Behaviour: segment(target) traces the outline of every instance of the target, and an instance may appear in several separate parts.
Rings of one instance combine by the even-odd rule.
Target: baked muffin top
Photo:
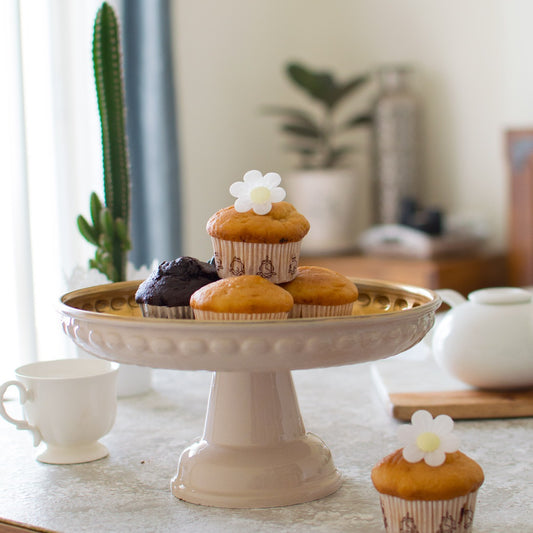
[[[201,287],[220,279],[214,265],[203,262],[191,257],[186,256],[170,261],[165,261],[159,264],[139,287],[134,298],[138,304],[144,303],[150,305],[174,307],[175,306],[188,306],[191,294]]]
[[[358,297],[358,290],[354,283],[344,276],[332,270],[323,267],[313,266],[300,266],[297,270],[296,277],[291,281],[279,285],[292,294],[295,303],[307,305],[341,305],[356,301]]]
[[[408,500],[445,500],[465,495],[476,490],[482,485],[484,478],[483,470],[475,461],[459,451],[447,454],[444,463],[437,467],[430,466],[423,461],[412,463],[404,460],[401,448],[386,457],[372,469],[371,478],[375,487],[378,492]]]
[[[245,212],[239,212],[232,206],[221,209],[208,220],[206,229],[209,235],[216,238],[229,241],[239,241],[251,243],[280,243],[300,241],[309,232],[310,225],[306,218],[296,210],[293,205],[284,201],[273,203],[271,209],[267,214],[258,215],[251,209]]]
[[[190,304],[193,309],[201,309],[207,311],[225,313],[265,313],[288,312],[293,306],[293,298],[287,291],[258,275],[245,275],[241,276],[225,278],[203,287],[191,295]]]

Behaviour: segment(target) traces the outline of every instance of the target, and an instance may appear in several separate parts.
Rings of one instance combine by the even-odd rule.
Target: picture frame
[[[509,177],[510,197],[508,238],[509,236],[508,262],[509,273],[509,283],[513,286],[522,286],[533,285],[533,129],[514,129],[505,131],[505,146]]]

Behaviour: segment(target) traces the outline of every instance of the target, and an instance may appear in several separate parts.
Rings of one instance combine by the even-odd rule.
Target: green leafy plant
[[[126,129],[126,120],[118,22],[113,8],[104,1],[95,18],[93,37],[93,65],[101,128],[104,177],[104,203],[94,191],[90,197],[90,222],[80,214],[77,218],[77,225],[82,236],[96,248],[94,259],[89,259],[89,268],[94,268],[105,274],[110,281],[124,281],[126,277],[127,253],[131,248],[129,235],[130,182]]]
[[[270,106],[264,109],[265,113],[282,117],[281,131],[292,140],[287,149],[298,154],[301,168],[334,168],[342,165],[347,155],[357,149],[353,143],[342,142],[342,137],[346,132],[371,123],[373,118],[370,112],[361,112],[341,121],[338,117],[339,106],[352,95],[364,87],[370,79],[368,74],[358,75],[346,81],[338,81],[331,72],[323,71],[315,71],[299,63],[286,64],[285,71],[290,81],[292,82],[317,104],[320,112],[318,117],[308,111],[290,107]]]

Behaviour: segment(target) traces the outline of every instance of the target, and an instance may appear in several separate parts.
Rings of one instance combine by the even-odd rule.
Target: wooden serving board
[[[449,376],[435,364],[431,356],[416,360],[400,357],[375,363],[372,368],[373,379],[380,396],[392,417],[401,420],[408,421],[413,413],[420,409],[426,409],[434,416],[445,413],[455,419],[481,419],[527,417],[533,416],[533,389],[518,391],[495,392],[473,389]]]
[[[427,409],[434,417],[440,414],[446,414],[455,419],[476,419],[522,417],[533,416],[533,389],[525,392],[504,392],[500,393],[470,390],[462,391],[442,391],[410,393],[393,393],[389,394],[390,407],[392,416],[400,420],[410,420],[411,414],[420,409]]]

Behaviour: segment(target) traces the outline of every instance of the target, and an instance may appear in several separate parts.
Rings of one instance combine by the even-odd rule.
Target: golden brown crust
[[[278,202],[273,204],[272,209],[267,215],[257,215],[251,210],[244,213],[237,212],[232,205],[216,212],[209,220],[206,228],[209,235],[216,238],[229,241],[240,241],[254,243],[273,243],[296,242],[302,240],[309,230],[310,225],[306,218],[295,209],[293,205],[287,202]]]
[[[293,305],[293,298],[287,291],[257,275],[245,275],[235,277],[225,278],[205,286],[194,293],[191,297],[190,304],[193,309],[201,309],[207,311],[223,313],[266,313],[289,312]]]
[[[428,466],[423,460],[416,463],[409,463],[403,458],[401,448],[386,457],[372,469],[371,476],[373,484],[378,492],[408,500],[446,500],[465,495],[478,489],[484,481],[484,475],[480,466],[474,461],[460,451],[448,454],[444,463],[438,467]]]
[[[296,276],[292,281],[281,284],[283,288],[292,294],[295,303],[305,305],[324,305],[328,306],[341,305],[354,302],[358,299],[358,290],[354,283],[344,276],[332,270],[323,267],[311,266],[300,266],[297,270]]]

